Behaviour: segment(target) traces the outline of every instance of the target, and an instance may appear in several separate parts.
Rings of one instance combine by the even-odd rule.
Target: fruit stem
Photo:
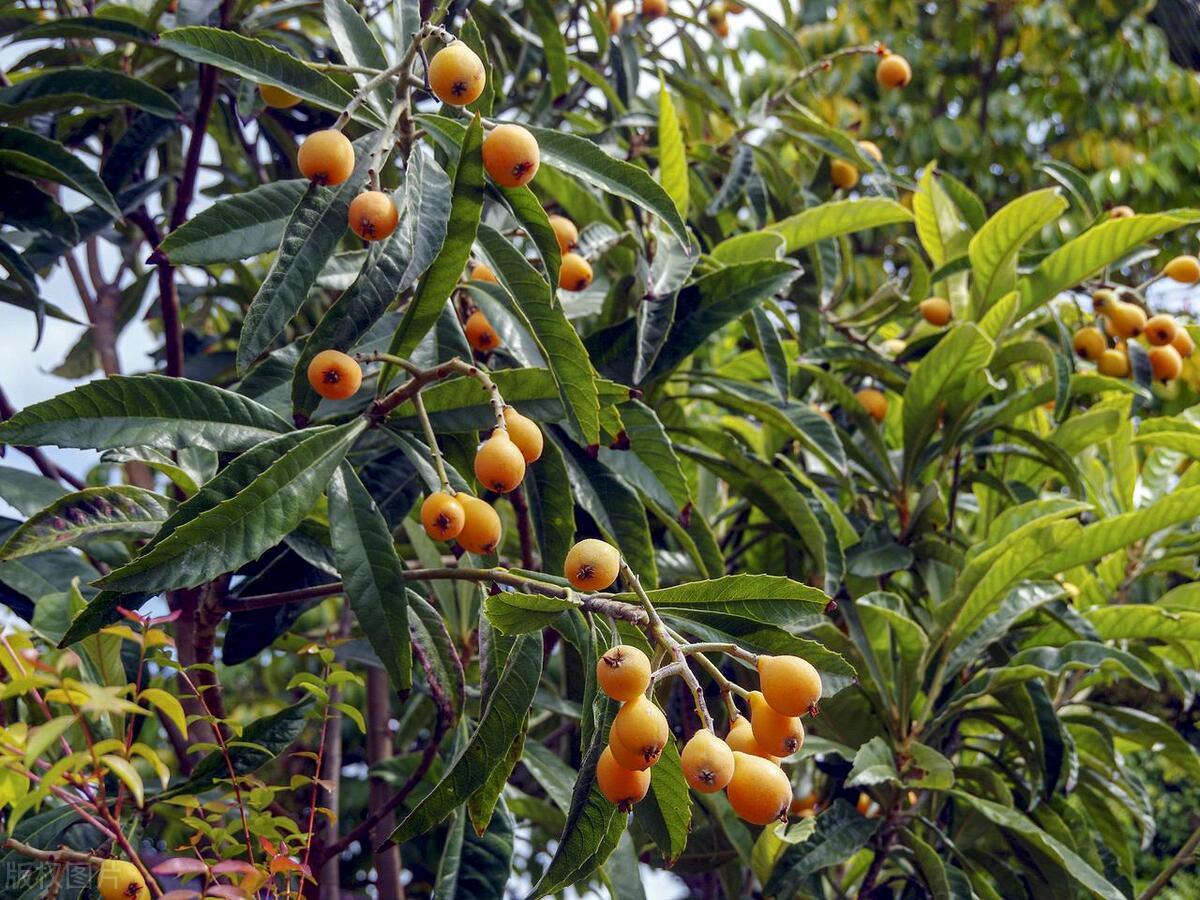
[[[414,35],[403,58],[395,65],[381,71],[361,85],[338,117],[333,126],[335,130],[343,130],[349,122],[355,112],[366,100],[369,95],[382,84],[399,75],[407,79],[421,44],[425,39],[438,32],[445,30],[426,22]]]
[[[412,398],[430,382],[444,378],[456,373],[473,378],[489,393],[489,401],[494,414],[497,429],[507,430],[504,414],[505,403],[499,389],[485,369],[456,357],[429,369],[422,370],[409,361],[389,353],[374,352],[355,355],[359,362],[382,362],[402,368],[413,377],[376,401],[367,411],[366,416],[373,422],[377,424],[404,402]]]
[[[768,109],[776,105],[802,82],[821,72],[828,71],[834,62],[843,58],[856,55],[879,54],[882,47],[881,43],[877,41],[870,44],[853,45],[841,48],[822,57],[810,65],[796,73],[783,88],[778,91],[767,103]]]
[[[753,665],[757,664],[757,655],[740,647],[735,644],[727,642],[703,642],[680,645],[679,650],[686,655],[691,655],[699,653],[724,653],[735,657]]]
[[[368,165],[368,172],[369,186],[371,190],[380,190],[380,172],[396,140],[396,135],[400,120],[407,108],[407,100],[394,104],[389,116],[387,126],[381,131],[378,139],[370,154]],[[404,92],[407,97],[407,87]]]
[[[442,454],[422,399],[419,391],[412,398],[413,405],[431,452],[442,491],[452,497],[456,493],[450,485],[445,468]]]

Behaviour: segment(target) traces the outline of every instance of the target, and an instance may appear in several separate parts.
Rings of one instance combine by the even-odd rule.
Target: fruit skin
[[[614,583],[620,571],[620,554],[619,550],[603,540],[589,538],[577,542],[569,551],[564,562],[564,574],[568,581],[578,590],[591,592],[604,590]]]
[[[293,107],[301,102],[301,98],[282,88],[266,84],[259,84],[259,91],[266,106],[271,108],[284,109]]]
[[[726,789],[729,801],[735,812],[744,820],[757,825],[766,825],[776,820],[785,821],[792,798],[791,784],[786,774],[777,766],[759,757],[734,750],[734,769],[733,776]]]
[[[564,290],[575,291],[582,291],[590,285],[593,279],[593,268],[580,254],[569,252],[562,256],[559,277],[559,287]]]
[[[614,7],[609,12],[608,24],[610,34],[615,35],[620,31],[624,23],[624,17],[622,13]]]
[[[1108,310],[1117,306],[1120,302],[1116,292],[1110,289],[1104,288],[1096,291],[1092,297],[1093,311],[1098,314],[1107,312]]]
[[[343,352],[331,349],[327,349],[314,356],[307,369],[307,376],[311,387],[323,398],[338,400],[346,399],[354,395],[362,384],[362,370],[357,361]]]
[[[526,464],[524,456],[505,430],[501,429],[496,431],[482,443],[477,451],[474,462],[474,471],[479,482],[488,488],[499,493],[507,493],[519,486],[525,476]]]
[[[715,34],[721,38],[728,38],[731,32],[730,26],[727,20],[722,18],[719,22],[715,23],[712,27]]]
[[[569,219],[560,215],[550,215],[547,220],[555,234],[561,253],[566,255],[576,246],[579,236],[578,227]]]
[[[420,515],[424,529],[431,539],[442,541],[452,540],[462,532],[467,517],[461,502],[453,495],[440,491],[429,495],[422,504]]]
[[[1176,338],[1178,331],[1178,327],[1173,317],[1166,314],[1159,314],[1152,317],[1147,321],[1144,332],[1149,343],[1155,346],[1161,346],[1170,345]]]
[[[634,805],[645,797],[648,791],[651,777],[649,771],[631,771],[620,766],[614,757],[611,749],[606,747],[596,765],[596,781],[603,795],[623,812],[628,812]]]
[[[486,501],[461,493],[456,496],[464,511],[465,517],[463,527],[457,537],[458,543],[469,552],[479,554],[492,553],[500,542],[502,531],[500,517]]]
[[[1125,353],[1117,349],[1108,349],[1102,354],[1097,362],[1098,371],[1102,374],[1111,377],[1123,378],[1128,376],[1130,370],[1129,361]]]
[[[643,694],[649,685],[651,674],[651,662],[643,651],[635,646],[622,644],[611,648],[600,657],[596,665],[597,682],[602,691],[611,698],[620,701],[629,701]]]
[[[822,685],[818,670],[803,658],[787,655],[776,656],[760,655],[756,664],[760,680],[760,690],[766,701],[776,712],[788,716],[800,716],[813,710],[821,698]]]
[[[792,755],[800,749],[804,740],[804,729],[799,717],[785,715],[773,709],[759,690],[750,693],[751,725],[754,736],[759,745],[770,754],[785,757]]]
[[[1196,347],[1195,342],[1185,327],[1178,327],[1176,336],[1172,344],[1184,360],[1188,359],[1194,354]]]
[[[483,63],[477,54],[462,41],[455,41],[437,52],[429,62],[428,80],[433,93],[444,103],[454,106],[465,106],[480,98],[486,84],[486,71]]]
[[[1147,352],[1154,379],[1166,382],[1178,377],[1182,370],[1182,358],[1174,346],[1168,345],[1164,346],[1154,346]]]
[[[1147,320],[1145,313],[1140,307],[1133,304],[1123,302],[1110,309],[1106,310],[1106,316],[1112,333],[1118,337],[1127,340],[1139,336],[1145,328]]]
[[[646,762],[651,763],[658,758],[670,735],[667,719],[661,710],[647,697],[640,695],[622,706],[614,719],[613,732],[617,739],[628,749],[642,756]]]
[[[649,21],[657,19],[666,15],[668,11],[668,7],[667,0],[642,0],[641,7],[641,14],[642,18]]]
[[[724,20],[726,14],[726,10],[723,3],[718,0],[708,7],[706,11],[706,17],[710,25],[715,25]]]
[[[640,753],[630,750],[620,741],[615,732],[615,722],[614,726],[610,726],[608,747],[611,751],[617,763],[623,768],[633,771],[642,771],[650,769],[657,763],[661,756],[656,756],[649,760],[645,759]]]
[[[1161,272],[1165,276],[1179,282],[1189,284],[1195,284],[1200,281],[1200,259],[1191,255],[1181,255],[1168,262]]]
[[[481,310],[476,310],[468,318],[464,325],[464,331],[469,344],[475,350],[482,353],[488,353],[500,347],[502,343],[494,328]]]
[[[150,892],[141,873],[131,862],[114,859],[105,859],[97,872],[97,887],[102,900],[149,900]]]
[[[866,140],[861,140],[857,141],[858,148],[877,162],[881,164],[884,162],[884,157],[881,149],[874,142]]]
[[[302,174],[318,184],[330,186],[341,184],[347,180],[353,172],[355,160],[354,150],[350,141],[340,131],[330,129],[311,133],[300,146],[297,156],[297,164]]]
[[[830,164],[830,179],[835,188],[839,189],[848,190],[856,186],[859,180],[859,172],[854,166],[840,159],[831,159]]]
[[[503,123],[495,127],[485,138],[482,145],[482,155],[485,168],[495,182],[505,188],[515,188],[523,186],[533,179],[539,167],[540,155],[538,144],[532,134],[522,126],[510,123]]]
[[[950,304],[946,299],[939,297],[930,297],[925,300],[921,301],[918,308],[922,316],[927,323],[939,327],[945,326],[952,320],[952,310]]]
[[[890,53],[883,56],[878,63],[876,71],[876,79],[879,85],[885,88],[894,89],[905,87],[912,81],[912,68],[906,59],[899,55]]]
[[[1077,331],[1073,337],[1073,348],[1076,354],[1082,358],[1093,362],[1097,361],[1107,348],[1107,342],[1102,332],[1094,326],[1085,326]]]
[[[887,409],[887,401],[884,393],[872,388],[866,388],[856,392],[855,396],[858,401],[877,423],[882,422],[886,415]]]
[[[394,231],[398,222],[399,213],[395,204],[389,195],[381,191],[366,191],[356,196],[349,205],[348,218],[350,228],[362,239],[368,241],[382,240],[390,236]]]
[[[504,416],[509,436],[521,452],[527,464],[534,462],[540,458],[544,448],[544,437],[538,425],[531,419],[525,416],[509,405],[504,410]]]
[[[740,715],[731,725],[725,740],[732,750],[760,757],[778,765],[781,759],[772,755],[762,748],[754,737],[750,719]]]
[[[483,263],[477,263],[472,269],[469,276],[469,280],[491,283],[499,283],[495,274],[489,266]]]
[[[728,745],[707,729],[700,729],[686,744],[681,754],[681,766],[685,779],[692,788],[700,793],[714,793],[725,788],[732,778],[734,767],[734,752]]]
[[[1111,219],[1119,219],[1131,217],[1135,215],[1135,211],[1130,207],[1126,205],[1120,205],[1110,209],[1108,214]]]

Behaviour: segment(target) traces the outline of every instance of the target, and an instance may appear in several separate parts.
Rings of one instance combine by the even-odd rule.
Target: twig
[[[1151,900],[1163,890],[1179,870],[1193,863],[1196,859],[1197,851],[1200,846],[1200,827],[1197,827],[1180,849],[1163,870],[1147,887],[1140,896],[1138,900]]]

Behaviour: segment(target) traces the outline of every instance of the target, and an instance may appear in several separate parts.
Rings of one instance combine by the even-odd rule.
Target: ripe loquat
[[[464,331],[468,342],[474,350],[483,353],[491,352],[501,346],[501,340],[485,314],[480,310],[474,310],[464,324]]]
[[[420,513],[423,528],[432,539],[442,541],[452,540],[462,532],[465,523],[466,515],[461,503],[456,497],[442,491],[429,494],[422,505]]]
[[[483,163],[488,173],[495,182],[504,188],[515,188],[523,186],[533,179],[539,167],[540,155],[537,141],[527,129],[512,123],[503,123],[492,129],[483,141],[482,150]]]
[[[913,72],[910,65],[906,59],[898,54],[888,53],[881,58],[876,68],[876,79],[879,85],[885,88],[892,89],[903,88],[911,82]]]
[[[918,308],[922,316],[927,323],[939,327],[945,326],[952,320],[952,310],[949,302],[941,297],[929,297],[919,303]]]
[[[538,425],[531,419],[525,416],[509,405],[504,410],[504,416],[509,436],[521,452],[526,462],[531,463],[539,459],[544,447],[544,437]]]
[[[644,20],[651,21],[665,16],[668,12],[668,5],[667,0],[642,0],[641,5],[641,16]]]
[[[819,799],[816,793],[810,793],[804,796],[794,797],[789,807],[789,812],[791,815],[803,818],[808,818],[816,815],[818,801]]]
[[[606,747],[597,763],[596,770],[596,781],[603,795],[623,812],[627,812],[647,795],[651,778],[649,771],[631,771],[620,766],[614,756],[610,748]]]
[[[763,654],[758,657],[756,665],[759,675],[761,692],[767,703],[776,711],[786,716],[799,716],[814,709],[821,698],[822,685],[818,670],[804,659],[789,655],[771,656]]]
[[[1153,379],[1164,382],[1168,382],[1178,377],[1182,370],[1182,357],[1173,345],[1152,346],[1148,353]]]
[[[570,219],[560,215],[550,215],[547,220],[555,234],[561,253],[566,255],[576,246],[579,236],[578,229]]]
[[[856,186],[859,180],[859,170],[849,163],[839,159],[830,159],[830,180],[836,189],[849,190]]]
[[[1097,366],[1099,373],[1111,377],[1121,378],[1128,377],[1130,370],[1129,360],[1126,353],[1118,349],[1109,349],[1104,351],[1097,361]]]
[[[798,716],[788,716],[773,709],[760,691],[750,692],[751,725],[754,736],[759,745],[770,754],[782,757],[787,757],[798,751],[804,742],[804,728]]]
[[[577,542],[569,551],[564,562],[564,574],[568,581],[578,590],[591,592],[604,590],[614,583],[620,571],[620,553],[618,549],[605,541],[592,538],[588,538]]]
[[[1163,346],[1171,344],[1175,339],[1178,332],[1178,327],[1173,317],[1167,314],[1158,314],[1148,320],[1145,327],[1145,335],[1150,344],[1156,346]]]
[[[1086,326],[1081,328],[1074,334],[1072,342],[1074,351],[1079,357],[1094,362],[1098,360],[1108,346],[1102,331],[1094,326]]]
[[[463,526],[457,537],[458,543],[469,552],[479,554],[487,554],[493,552],[500,542],[502,531],[500,518],[494,509],[485,501],[460,492],[456,497],[464,510],[464,521]]]
[[[490,283],[498,283],[498,280],[493,270],[486,264],[481,262],[476,264],[472,269],[469,276],[469,280]]]
[[[865,388],[856,392],[855,396],[859,403],[871,416],[877,422],[882,422],[886,415],[888,406],[885,394],[873,388]]]
[[[685,779],[692,788],[700,793],[714,793],[726,787],[732,778],[734,767],[734,753],[727,743],[721,740],[710,730],[702,728],[687,742],[681,754],[681,766]]]
[[[600,657],[596,666],[597,682],[601,690],[610,698],[621,701],[629,701],[644,693],[649,685],[651,673],[651,663],[645,653],[635,646],[622,644],[611,648]]]
[[[1146,326],[1147,318],[1141,307],[1131,303],[1121,302],[1107,309],[1105,313],[1111,333],[1120,338],[1127,340],[1139,336]]]
[[[140,871],[130,862],[114,859],[105,859],[97,872],[97,888],[102,900],[149,900],[150,892]]]
[[[517,488],[523,480],[526,469],[525,459],[521,451],[509,436],[506,429],[498,429],[480,445],[476,453],[474,464],[474,471],[479,482],[489,489],[499,493],[508,493]]]
[[[732,750],[758,756],[775,764],[779,763],[780,759],[766,751],[757,741],[754,736],[750,720],[744,716],[740,716],[731,724],[725,740]]]
[[[715,25],[725,20],[726,10],[724,3],[717,0],[711,3],[705,11],[706,17],[710,25]]]
[[[670,735],[668,723],[665,714],[645,695],[640,695],[623,704],[614,719],[613,734],[625,748],[638,754],[647,762],[651,763],[658,758]]]
[[[726,0],[725,4],[726,11],[728,14],[737,15],[745,12],[746,8],[742,3],[736,2],[736,0]]]
[[[1176,336],[1172,344],[1184,360],[1189,359],[1195,352],[1196,346],[1194,341],[1187,329],[1178,325]]]
[[[368,241],[384,240],[392,234],[398,222],[399,213],[391,197],[384,192],[371,190],[361,193],[354,198],[349,206],[348,219],[350,227],[361,239]]]
[[[874,142],[867,140],[858,140],[857,145],[864,153],[872,158],[881,165],[884,161],[884,157],[881,149]]]
[[[444,103],[454,106],[464,106],[473,102],[482,95],[486,82],[486,74],[483,62],[471,48],[461,41],[455,41],[437,52],[429,62],[428,79],[431,90]]]
[[[1135,211],[1130,207],[1126,205],[1119,205],[1110,209],[1108,214],[1111,219],[1119,219],[1131,217],[1135,215]]]
[[[727,19],[723,17],[716,23],[712,25],[713,32],[719,37],[723,39],[728,38],[731,32],[730,24]]]
[[[568,252],[562,256],[559,277],[559,287],[564,290],[573,291],[582,291],[590,285],[593,279],[593,269],[586,259],[574,252]]]
[[[1109,309],[1118,305],[1120,301],[1115,291],[1107,288],[1103,288],[1096,290],[1092,296],[1092,301],[1093,311],[1098,314],[1106,313]]]
[[[767,825],[776,820],[785,821],[792,798],[791,784],[787,776],[779,767],[764,759],[734,750],[734,772],[726,790],[729,803],[740,818],[755,825]]]
[[[641,771],[649,769],[659,761],[659,755],[647,761],[640,753],[627,749],[615,734],[615,723],[610,728],[608,746],[619,765],[632,771]]]
[[[332,186],[345,182],[353,172],[355,161],[354,149],[348,138],[338,130],[328,129],[310,134],[300,146],[297,156],[298,167],[303,175],[318,184]]]
[[[322,397],[326,399],[342,400],[353,396],[361,386],[362,371],[358,362],[348,355],[338,350],[326,349],[315,355],[307,368],[307,376],[311,387]]]
[[[1195,284],[1200,281],[1200,259],[1192,255],[1181,255],[1168,262],[1162,271],[1165,276],[1179,282],[1189,284]]]
[[[624,16],[619,10],[614,7],[609,11],[608,24],[610,35],[616,35],[621,29],[624,23]]]
[[[259,91],[266,106],[271,108],[282,109],[290,108],[301,102],[301,98],[282,88],[267,84],[259,84]]]

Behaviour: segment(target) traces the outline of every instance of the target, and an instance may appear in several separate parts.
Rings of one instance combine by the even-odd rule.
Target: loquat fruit
[[[604,653],[597,662],[596,670],[598,687],[609,697],[619,701],[629,701],[644,693],[649,685],[651,674],[651,662],[643,651],[636,646],[621,644],[611,648]]]
[[[477,54],[462,41],[455,41],[437,52],[429,62],[428,79],[431,90],[444,103],[454,106],[464,106],[477,100],[483,92],[486,82],[486,74],[484,64]]]
[[[469,280],[490,283],[499,283],[494,271],[486,264],[481,262],[476,264],[472,269],[469,276]]]
[[[830,179],[835,188],[845,190],[851,189],[857,185],[860,176],[858,169],[849,163],[839,159],[830,159]]]
[[[298,167],[303,175],[318,184],[332,186],[345,182],[353,172],[355,161],[353,145],[343,133],[334,129],[328,129],[311,133],[300,146],[297,156]]]
[[[723,39],[729,37],[731,30],[729,22],[724,17],[719,21],[712,25],[713,32],[719,37]]]
[[[736,814],[744,820],[756,825],[767,825],[774,821],[785,821],[792,798],[791,784],[786,774],[777,766],[762,758],[734,750],[734,768],[733,775],[726,789],[728,799]]]
[[[1195,353],[1196,345],[1188,330],[1182,326],[1178,326],[1176,336],[1172,344],[1184,360],[1188,359]]]
[[[1147,321],[1144,332],[1149,344],[1156,346],[1163,346],[1171,344],[1174,340],[1178,332],[1178,327],[1173,317],[1167,314],[1159,314],[1152,317]]]
[[[1097,361],[1107,348],[1107,342],[1102,332],[1094,326],[1086,326],[1077,330],[1072,339],[1073,349],[1079,357],[1093,362]]]
[[[579,232],[572,220],[557,214],[548,216],[548,222],[555,234],[561,253],[566,254],[576,246],[579,236]]]
[[[714,793],[725,788],[732,778],[734,767],[734,753],[727,743],[721,740],[710,730],[702,728],[687,742],[681,754],[681,766],[685,779],[692,788],[700,793]]]
[[[902,339],[892,338],[882,342],[881,349],[890,355],[897,356],[905,351],[907,345]]]
[[[952,310],[950,304],[946,299],[939,297],[930,297],[918,303],[918,308],[922,316],[927,323],[939,327],[945,326],[952,320]]]
[[[396,205],[390,196],[384,192],[371,190],[361,193],[354,198],[349,206],[348,219],[350,227],[361,239],[368,241],[384,240],[392,234],[398,223],[399,214]]]
[[[615,727],[610,726],[608,746],[619,765],[632,771],[640,771],[649,769],[658,762],[659,756],[647,761],[640,753],[627,749],[615,734]]]
[[[641,16],[644,20],[651,21],[665,16],[668,12],[668,5],[667,0],[642,0],[641,5]]]
[[[102,900],[149,900],[150,892],[140,871],[131,862],[115,859],[107,859],[100,865],[97,875],[97,888]]]
[[[574,588],[591,592],[604,590],[614,583],[620,571],[620,553],[618,549],[605,541],[588,537],[578,542],[569,550],[564,563],[564,575]]]
[[[1195,284],[1200,281],[1200,259],[1192,255],[1182,255],[1176,257],[1167,263],[1162,272],[1165,276],[1179,282],[1189,284]]]
[[[706,17],[710,25],[715,25],[725,20],[726,10],[724,4],[718,0],[715,2],[711,3],[705,11]]]
[[[903,88],[911,82],[913,72],[910,65],[904,57],[897,54],[889,53],[880,58],[876,71],[876,79],[879,85],[885,88],[892,89]]]
[[[766,751],[757,741],[754,736],[750,720],[744,716],[740,716],[731,724],[725,740],[732,750],[758,756],[775,764],[779,763],[781,759]]]
[[[1146,314],[1141,307],[1131,303],[1121,302],[1110,308],[1106,309],[1105,313],[1110,330],[1115,336],[1127,340],[1139,336],[1144,330],[1147,320]]]
[[[564,290],[573,291],[581,291],[585,289],[593,282],[593,269],[586,259],[574,252],[568,252],[562,256],[559,277],[559,287]]]
[[[814,709],[821,698],[822,686],[819,672],[807,660],[791,655],[770,656],[765,654],[758,657],[756,667],[759,674],[761,692],[767,703],[776,711],[786,716],[799,716]]]
[[[1126,205],[1119,205],[1110,209],[1108,214],[1111,219],[1119,219],[1131,217],[1135,215],[1135,211],[1130,207]]]
[[[1096,362],[1099,373],[1110,377],[1121,378],[1129,376],[1130,367],[1127,355],[1119,349],[1109,349],[1104,351]]]
[[[521,452],[526,462],[531,463],[539,459],[544,447],[544,437],[538,425],[531,419],[525,416],[509,405],[503,410],[509,436]]]
[[[855,396],[859,403],[871,416],[877,422],[882,422],[886,415],[888,405],[885,395],[878,390],[871,388],[865,388],[856,392]]]
[[[456,497],[464,510],[464,520],[462,528],[457,537],[457,542],[468,552],[479,554],[487,554],[493,552],[499,544],[503,532],[499,516],[493,508],[483,500],[460,492]]]
[[[804,796],[794,797],[789,807],[789,813],[794,816],[806,818],[816,815],[818,800],[819,799],[816,793],[810,793]]]
[[[267,84],[259,84],[259,91],[266,106],[271,108],[284,109],[293,107],[301,102],[301,98],[282,88]]]
[[[1162,346],[1152,346],[1148,352],[1148,356],[1152,373],[1154,379],[1164,382],[1170,381],[1178,377],[1182,370],[1182,357],[1173,345]]]
[[[485,314],[480,310],[475,310],[467,319],[464,325],[464,332],[468,342],[473,349],[482,353],[487,353],[501,347],[501,340]]]
[[[668,723],[665,714],[645,695],[640,695],[623,704],[614,719],[613,734],[625,748],[641,756],[650,765],[658,758],[670,735]]]
[[[429,495],[422,504],[420,515],[425,532],[434,540],[445,541],[452,540],[462,532],[465,523],[466,515],[461,502],[455,497],[443,491],[438,491]]]
[[[597,763],[596,770],[597,785],[606,799],[615,804],[623,812],[627,812],[647,795],[650,783],[651,776],[649,771],[632,771],[619,765],[610,747],[606,747]]]
[[[884,157],[881,149],[874,142],[867,140],[858,140],[857,145],[864,153],[872,158],[881,165],[884,161]]]
[[[879,813],[879,809],[874,803],[870,795],[861,791],[856,803],[856,810],[862,815],[869,818],[877,817]]]
[[[610,35],[616,35],[621,29],[624,23],[624,16],[619,10],[614,7],[609,11],[608,24]]]
[[[1121,302],[1114,290],[1106,288],[1096,290],[1092,296],[1092,301],[1093,311],[1098,314],[1106,313],[1109,309],[1115,307]]]
[[[515,188],[523,186],[533,179],[539,167],[540,155],[537,141],[527,129],[512,123],[503,123],[492,129],[483,141],[482,152],[484,167],[495,182],[504,188]]]
[[[482,485],[498,493],[508,493],[517,488],[523,480],[526,469],[525,459],[521,451],[509,436],[506,429],[498,429],[480,445],[476,453],[474,464],[474,470],[477,478]]]
[[[310,385],[322,398],[338,400],[346,399],[354,395],[362,384],[362,370],[358,362],[348,355],[338,350],[326,349],[315,355],[308,366],[307,375]]]
[[[754,736],[759,745],[770,754],[782,757],[790,756],[800,749],[804,740],[804,728],[798,716],[790,716],[780,713],[771,706],[760,691],[752,691],[749,696],[751,711],[750,721]]]
[[[746,9],[744,5],[734,0],[726,0],[725,4],[726,11],[728,14],[737,15],[745,12]]]

